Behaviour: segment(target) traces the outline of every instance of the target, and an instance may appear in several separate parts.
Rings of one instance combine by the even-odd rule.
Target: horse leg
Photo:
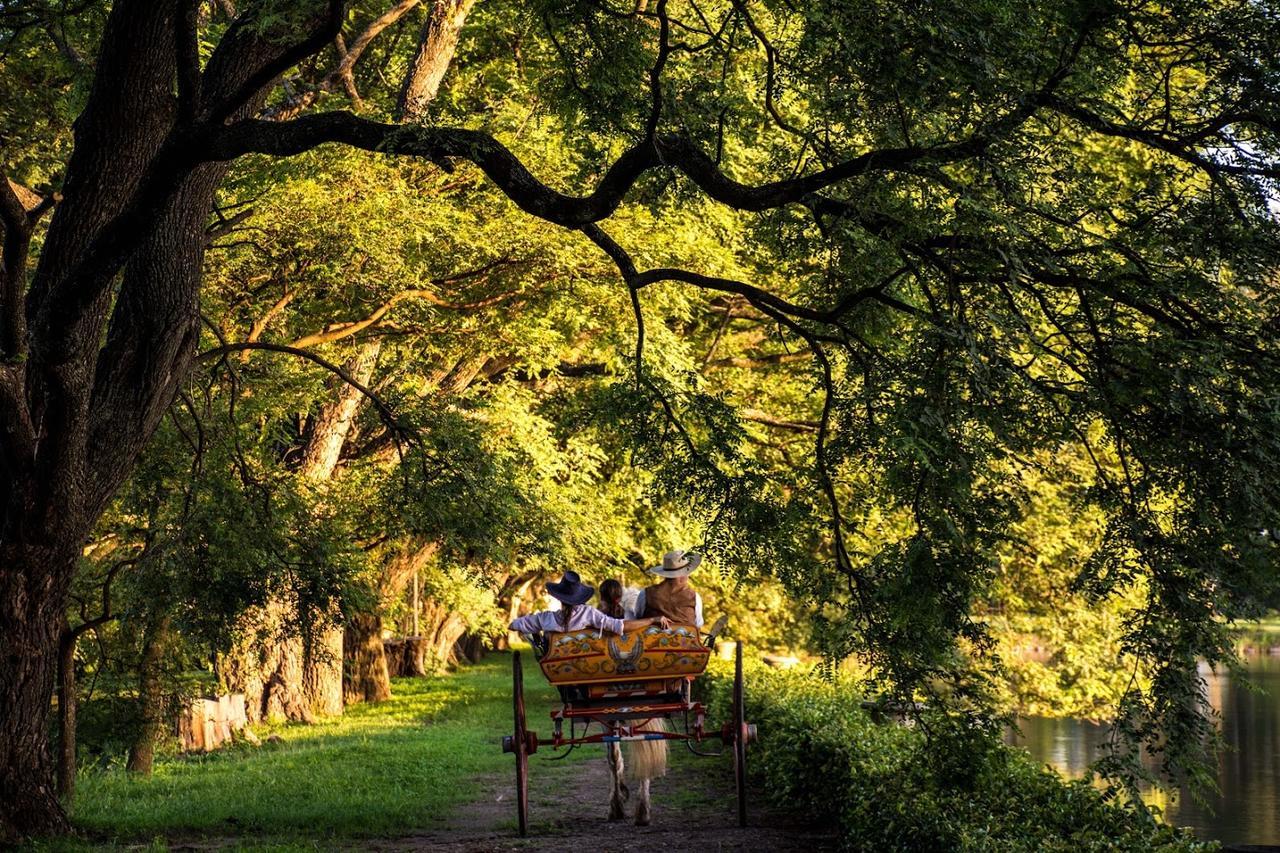
[[[635,817],[635,824],[638,826],[648,826],[651,820],[650,797],[650,780],[646,778],[640,781],[639,786],[639,800],[636,808]]]
[[[610,774],[610,799],[608,820],[613,821],[621,820],[625,817],[624,802],[629,793],[624,781],[624,769],[621,749],[619,744],[610,742],[607,746],[607,758]]]

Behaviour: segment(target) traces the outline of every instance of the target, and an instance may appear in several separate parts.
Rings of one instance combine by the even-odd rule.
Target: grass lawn
[[[1233,627],[1235,645],[1237,652],[1265,654],[1280,645],[1280,616],[1272,615],[1256,621],[1236,623]]]
[[[1234,628],[1242,633],[1280,633],[1280,615],[1273,615],[1256,621],[1240,622],[1235,624]]]
[[[82,772],[71,812],[75,825],[101,844],[196,837],[254,837],[271,846],[312,847],[329,839],[409,834],[441,827],[455,808],[479,796],[487,781],[514,773],[514,758],[501,752],[499,738],[512,730],[510,656],[493,654],[486,662],[440,678],[395,679],[392,699],[384,703],[350,707],[344,715],[315,725],[260,726],[254,731],[265,740],[261,746],[240,745],[207,755],[177,756],[158,759],[152,778],[134,778],[120,770]],[[551,728],[546,716],[556,696],[526,657],[526,699],[532,726],[545,736]],[[567,761],[532,767],[541,776],[572,772],[571,762],[597,756],[597,751],[581,750]],[[271,733],[279,735],[281,742],[265,743]]]

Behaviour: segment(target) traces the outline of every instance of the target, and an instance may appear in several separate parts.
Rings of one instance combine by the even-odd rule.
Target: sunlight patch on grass
[[[207,755],[179,756],[159,760],[152,778],[137,778],[119,770],[85,772],[80,778],[71,816],[78,826],[99,839],[137,840],[188,835],[217,836],[255,835],[314,839],[404,834],[441,827],[455,808],[478,795],[486,781],[514,773],[513,759],[500,751],[500,738],[512,728],[510,657],[498,654],[483,663],[444,677],[395,680],[391,701],[349,708],[343,716],[312,725],[269,725],[254,730],[265,741],[259,748],[243,744]],[[535,670],[526,677],[526,695],[534,728],[547,728],[545,713],[556,697]],[[308,842],[289,848],[313,849]],[[281,742],[265,742],[274,733]]]

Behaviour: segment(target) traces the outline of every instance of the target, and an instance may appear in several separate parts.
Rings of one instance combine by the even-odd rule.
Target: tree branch
[[[811,174],[749,186],[727,176],[693,141],[681,136],[662,136],[629,148],[608,169],[590,196],[571,196],[554,190],[536,178],[507,147],[487,133],[459,128],[408,127],[370,121],[343,110],[306,116],[286,122],[247,119],[212,131],[200,154],[210,160],[229,160],[252,152],[290,157],[331,142],[380,153],[422,157],[446,167],[452,158],[473,162],[523,211],[567,228],[577,228],[610,217],[641,175],[655,168],[672,168],[686,175],[711,198],[737,210],[760,212],[804,201],[808,196],[834,184],[868,173],[894,171],[919,162],[941,163],[958,161],[980,154],[994,139],[981,133],[962,141],[925,147],[915,146],[872,150]],[[1032,110],[1021,108],[997,123],[1006,131],[1025,120]]]
[[[278,51],[245,77],[235,89],[210,106],[204,122],[213,127],[220,126],[254,98],[283,72],[316,53],[340,32],[345,3],[341,0],[326,0],[326,10],[313,25],[306,37]],[[250,15],[238,17],[220,43],[218,50],[210,61],[211,66],[216,65],[217,55],[226,45],[233,50],[240,38],[260,39],[260,35],[250,31],[260,23]]]
[[[777,418],[759,410],[753,409],[744,409],[739,412],[739,416],[744,420],[787,431],[803,433],[816,433],[820,425],[817,421],[797,421]],[[812,356],[802,356],[807,359]]]
[[[398,434],[412,437],[413,431],[400,423],[393,410],[373,391],[355,379],[345,370],[313,352],[287,345],[264,342],[250,342],[246,341],[223,344],[196,355],[196,361],[201,363],[222,357],[242,350],[261,350],[289,354],[315,363],[339,378],[358,391],[372,403],[387,427]]]
[[[1156,131],[1115,122],[1083,107],[1069,103],[1057,97],[1048,97],[1045,103],[1049,108],[1100,134],[1136,141],[1148,147],[1163,151],[1190,164],[1212,175],[1225,174],[1280,179],[1280,165],[1252,166],[1218,162],[1195,150],[1194,143]],[[1197,140],[1198,134],[1192,134],[1191,140]]]
[[[441,308],[458,311],[478,310],[498,305],[516,295],[520,291],[509,291],[466,303],[454,303],[443,300],[430,290],[412,289],[397,293],[362,320],[331,325],[322,331],[306,335],[292,342],[291,347],[302,348],[338,341],[352,336],[374,325],[394,307],[401,302],[412,300],[420,300]]]
[[[725,368],[726,367],[746,369],[753,369],[810,360],[811,355],[803,353],[776,353],[768,355],[751,357],[729,357],[710,360],[703,365],[709,369]]]
[[[658,52],[654,63],[649,72],[649,82],[651,103],[650,114],[646,123],[644,139],[650,142],[655,139],[661,119],[663,104],[661,75],[671,53],[670,36],[670,22],[666,10],[667,0],[658,0],[655,10],[659,23],[659,41]]]
[[[334,91],[341,85],[346,85],[353,93],[352,70],[373,39],[419,5],[422,0],[401,0],[373,20],[342,53],[338,65],[315,87],[299,94],[278,107],[267,112],[266,117],[278,120],[291,119],[316,102],[321,94]]]

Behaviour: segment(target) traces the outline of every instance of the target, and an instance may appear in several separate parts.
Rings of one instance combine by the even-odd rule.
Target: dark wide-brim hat
[[[585,603],[591,599],[595,593],[595,588],[581,582],[579,575],[573,571],[566,571],[560,582],[550,582],[545,585],[547,592],[554,598],[565,604],[577,605]]]

